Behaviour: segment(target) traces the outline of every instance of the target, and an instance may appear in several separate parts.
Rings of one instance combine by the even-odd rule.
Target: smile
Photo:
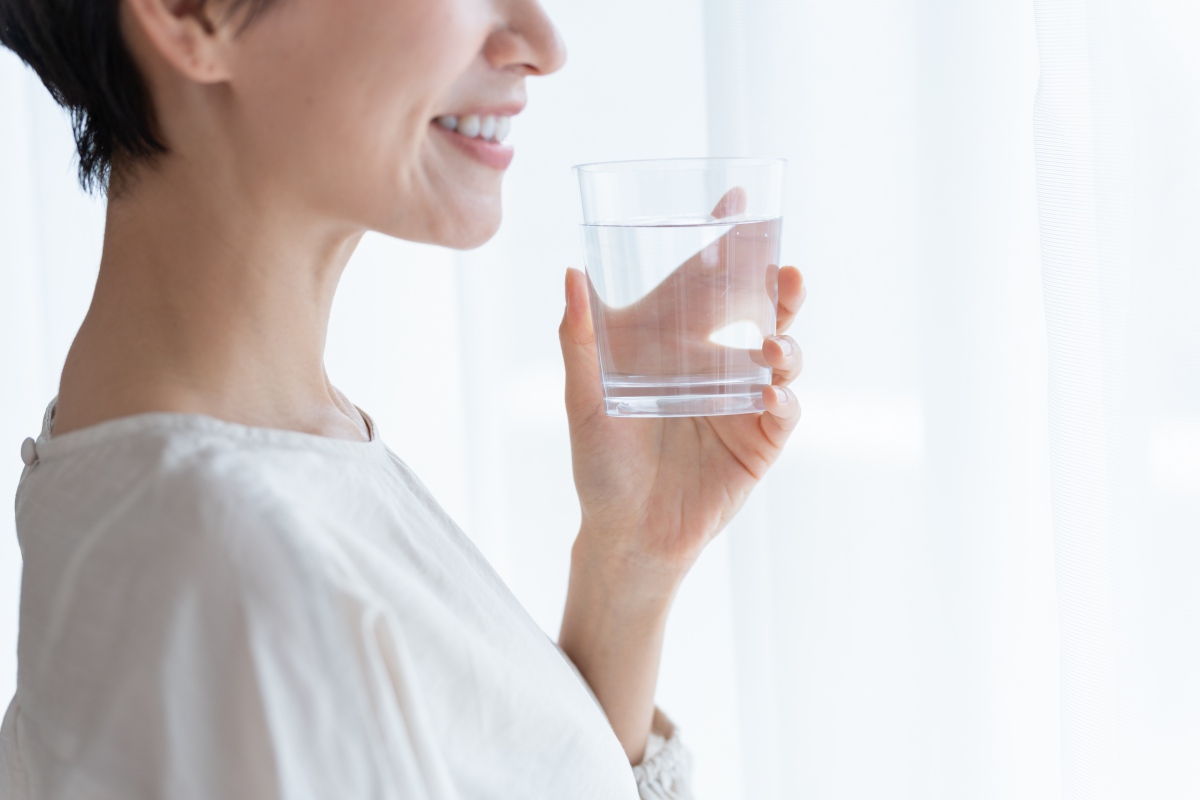
[[[511,130],[511,117],[498,115],[476,115],[472,114],[461,117],[450,115],[436,117],[435,122],[441,127],[450,131],[456,132],[469,139],[479,139],[489,142],[504,142]]]
[[[511,116],[496,114],[473,114],[469,115],[445,115],[434,118],[432,127],[448,140],[457,150],[477,162],[492,169],[503,171],[510,165],[514,154],[512,146],[502,142],[511,130]]]

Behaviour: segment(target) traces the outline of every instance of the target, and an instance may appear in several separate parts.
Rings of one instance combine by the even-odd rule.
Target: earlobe
[[[199,83],[214,83],[226,80],[229,76],[224,55],[225,38],[221,29],[210,17],[204,0],[125,0],[123,19],[129,39],[141,38],[156,55],[184,76]]]

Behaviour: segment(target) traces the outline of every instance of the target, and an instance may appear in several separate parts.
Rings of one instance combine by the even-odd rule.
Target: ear
[[[205,0],[123,0],[122,5],[122,21],[128,37],[142,39],[158,56],[184,76],[199,83],[216,83],[230,78],[227,54],[227,45],[232,35],[231,26],[217,23],[219,11],[214,11]]]

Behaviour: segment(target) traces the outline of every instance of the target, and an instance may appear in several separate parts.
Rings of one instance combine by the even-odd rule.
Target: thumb
[[[568,417],[572,424],[586,418],[602,408],[604,400],[589,301],[589,289],[586,276],[580,270],[568,269],[565,278],[566,306],[559,333],[566,375],[566,388],[565,395]]]

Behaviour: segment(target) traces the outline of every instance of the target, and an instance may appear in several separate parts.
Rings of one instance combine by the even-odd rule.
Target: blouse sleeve
[[[664,713],[656,707],[653,714],[651,731],[642,763],[632,768],[641,800],[693,800],[691,781],[692,762],[690,753],[682,743],[676,727]],[[576,665],[561,647],[553,643],[597,706],[599,702]]]
[[[677,729],[661,710],[655,708],[651,733],[643,761],[633,768],[640,798],[644,800],[693,800],[691,777],[691,755],[682,743]]]

